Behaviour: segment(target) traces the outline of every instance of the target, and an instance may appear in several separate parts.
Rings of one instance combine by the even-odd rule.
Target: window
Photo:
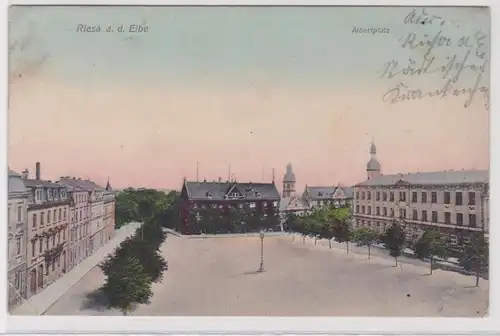
[[[438,221],[438,215],[437,211],[432,211],[432,222],[437,223]]]
[[[476,227],[476,215],[474,214],[469,214],[469,226],[472,227]]]
[[[356,213],[359,213],[360,209],[360,206],[358,205],[356,205]]]
[[[405,219],[406,217],[406,209],[399,209],[399,216],[401,219]]]
[[[457,242],[457,236],[455,235],[450,235],[449,240],[451,244],[456,244]]]
[[[206,192],[206,197],[212,197],[212,193],[209,191]]]
[[[456,192],[455,203],[457,205],[461,205],[463,204],[462,193],[463,192]]]
[[[78,221],[78,211],[75,211],[76,221]]]
[[[379,201],[380,201],[380,193],[378,190],[376,193],[376,200]]]
[[[427,220],[427,212],[426,210],[422,210],[422,215],[421,220],[426,222]]]
[[[318,196],[323,196],[323,193],[322,192],[318,192]]]
[[[431,195],[431,203],[437,203],[437,192],[432,192]]]
[[[394,217],[394,209],[392,208],[390,208],[390,211],[391,217]]]
[[[387,201],[387,192],[383,192],[382,197],[383,201]]]
[[[376,207],[376,215],[379,216],[380,214],[380,207]]]
[[[43,241],[40,237],[39,242],[39,253],[42,253],[43,251]]]
[[[367,200],[371,200],[371,191],[368,191],[367,194]]]
[[[450,204],[451,202],[450,192],[444,192],[444,204]]]
[[[416,203],[418,202],[417,197],[417,192],[412,192],[412,203]]]
[[[46,248],[48,251],[49,247],[49,237],[47,237],[46,240]]]
[[[48,200],[52,200],[52,193],[51,189],[47,189],[47,196]]]
[[[367,214],[370,215],[371,215],[371,206],[368,206],[367,209]]]
[[[16,237],[16,255],[22,254],[21,253],[21,239],[20,237]]]
[[[414,220],[418,220],[418,211],[414,209],[413,212],[412,219]]]
[[[394,202],[394,192],[390,192],[389,197],[390,195],[390,202]]]
[[[456,224],[459,225],[463,225],[463,214],[461,213],[457,213],[456,216]]]
[[[62,218],[61,214],[62,212],[60,208],[58,211],[58,219],[60,222]]]
[[[406,200],[406,192],[399,192],[399,201],[401,202],[405,202]]]
[[[35,192],[35,200],[37,203],[42,202],[43,197],[42,196],[42,190],[38,189]]]
[[[49,211],[51,210],[47,211],[47,224],[50,224],[51,220],[51,211]]]
[[[468,192],[468,205],[475,205],[476,203],[476,201],[475,192]]]
[[[32,217],[32,224],[33,228],[36,228],[37,224],[37,214],[33,214]]]
[[[34,240],[30,243],[32,244],[31,248],[32,246],[32,257],[36,256],[35,255],[36,245],[36,241]]]
[[[64,208],[63,213],[63,219],[66,219],[67,213],[66,212],[66,208]]]
[[[20,222],[22,221],[22,206],[18,206],[17,209],[17,221]]]
[[[361,213],[364,214],[365,212],[365,208],[364,204],[361,208]]]
[[[51,264],[52,268],[52,271],[55,271],[55,260],[53,260]]]
[[[450,224],[451,222],[451,213],[449,212],[445,212],[444,214],[445,220],[445,224]]]
[[[80,210],[80,217],[79,215],[81,221],[82,218],[83,220],[82,214],[82,210]]]
[[[422,192],[421,195],[421,203],[427,203],[427,192]]]
[[[365,198],[365,191],[362,191],[361,194],[361,199],[364,200]]]
[[[20,283],[21,285],[20,277],[20,273],[19,271],[15,273],[15,287],[16,289],[20,289]]]
[[[61,239],[61,231],[59,231],[58,234],[58,240],[57,238],[58,245],[60,243]]]
[[[57,221],[56,210],[55,208],[53,211],[53,217],[52,217],[54,222],[56,222]]]
[[[383,216],[387,216],[387,209],[385,206],[383,209]]]
[[[45,216],[44,212],[41,212],[40,221],[40,225],[43,226],[44,224],[44,214]]]

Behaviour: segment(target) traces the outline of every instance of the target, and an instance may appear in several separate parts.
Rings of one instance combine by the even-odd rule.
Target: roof
[[[52,188],[65,188],[65,186],[55,183],[51,181],[32,179],[23,179],[24,185],[29,188],[41,187]]]
[[[367,170],[370,171],[380,171],[380,164],[377,159],[372,157],[367,164]]]
[[[289,163],[286,168],[286,173],[283,178],[283,182],[296,182],[296,177],[293,171],[291,163]]]
[[[105,189],[105,190],[110,191],[112,191],[113,190],[110,184],[109,178],[108,177],[107,183]]]
[[[225,196],[234,192],[241,194],[241,199],[250,200],[279,200],[280,196],[274,183],[249,183],[227,182],[191,182],[187,181],[184,183],[189,199],[197,200],[226,200]]]
[[[8,171],[8,191],[10,195],[12,195],[18,193],[25,193],[29,191],[27,190],[25,186],[21,177],[22,176],[10,169]]]
[[[480,183],[488,183],[489,179],[489,170],[468,170],[454,171],[448,170],[450,171],[423,172],[404,174],[383,175],[357,184],[356,186],[387,186],[394,185],[399,182],[402,183],[406,183],[418,185],[432,185],[455,184]]]
[[[337,192],[338,188],[342,190],[346,198],[352,198],[354,193],[353,187],[336,186],[315,186],[311,187],[307,186],[306,189],[309,193],[309,197],[313,200],[322,200],[333,199],[333,195]]]
[[[293,196],[287,197],[283,197],[281,200],[280,204],[279,211],[282,212],[289,210],[306,210],[310,208],[310,206],[307,201],[300,196],[294,195]]]
[[[22,176],[18,173],[14,171],[9,168],[8,171],[8,177],[20,177]]]
[[[85,180],[76,178],[70,178],[64,177],[58,182],[61,183],[69,184],[71,185],[78,188],[89,191],[102,191],[106,190],[104,188],[89,180]]]

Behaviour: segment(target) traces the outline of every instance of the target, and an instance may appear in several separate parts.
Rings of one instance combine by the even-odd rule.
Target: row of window
[[[194,209],[199,208],[203,209],[208,208],[221,208],[225,205],[219,204],[212,204],[214,203],[208,204],[200,204],[194,203],[193,206]],[[248,204],[250,208],[256,208],[256,202],[249,202]],[[243,203],[240,203],[236,204],[239,209],[242,209],[243,207]],[[275,202],[272,202],[272,206],[276,207],[278,206],[278,202],[277,201],[273,201]],[[259,203],[263,205],[266,203]]]
[[[66,208],[58,208],[60,209],[49,210],[45,213],[44,211],[41,212],[39,217],[35,212],[32,216],[32,228],[36,228],[38,224],[42,227],[45,223],[45,218],[47,224],[51,224],[51,220],[55,223],[57,221],[65,220],[67,216],[67,212]]]
[[[73,196],[76,203],[87,202],[88,200],[88,196],[87,194],[83,194],[79,193],[81,194],[74,194],[74,196]]]
[[[67,198],[67,194],[65,189],[61,188],[39,188],[35,190],[35,199],[36,203],[38,203],[48,201],[52,201],[63,200]]]
[[[412,209],[412,215],[411,220],[418,220],[426,222],[428,221],[428,214],[427,210],[421,210],[419,218],[419,213],[417,209]],[[374,215],[381,216],[390,217],[394,217],[394,209],[389,207],[389,214],[387,207],[376,207],[375,210],[376,210]],[[372,215],[372,210],[371,206],[362,206],[356,205],[356,213],[363,214]],[[463,213],[457,212],[455,215],[455,225],[464,225],[464,217]],[[477,224],[476,219],[476,214],[469,214],[469,227],[476,227]],[[436,223],[440,222],[438,216],[438,211],[431,211],[431,222]],[[451,224],[451,212],[444,212],[444,224]],[[407,219],[406,209],[399,209],[399,218],[403,219]]]
[[[395,192],[385,192],[376,191],[375,194],[375,201],[385,201],[389,200],[391,202],[395,202]],[[412,195],[411,200],[412,203],[428,203],[428,192],[424,191],[420,192],[420,199],[418,196],[418,191],[414,191],[410,194]],[[372,200],[372,191],[356,191],[356,199],[361,200]],[[455,194],[455,205],[464,205],[463,192],[458,192],[458,190]],[[476,205],[476,192],[467,192],[468,198],[468,205]],[[443,197],[443,204],[451,204],[451,192],[444,192]],[[407,196],[407,191],[399,191],[399,197],[398,201],[402,202],[406,202]],[[438,199],[437,192],[431,192],[431,203],[438,203]]]
[[[66,229],[64,229],[60,231],[56,234],[55,232],[51,237],[46,237],[45,239],[41,238],[37,240],[33,240],[31,241],[32,247],[32,257],[36,257],[36,256],[40,255],[51,248],[55,247],[56,245],[56,236],[57,238],[57,244],[61,244],[61,235],[63,242],[66,238]],[[36,253],[37,249],[36,248],[36,244],[38,240],[39,246],[38,251],[38,255]],[[50,243],[50,239],[52,243],[51,245]],[[45,244],[45,248],[44,250],[44,246]]]

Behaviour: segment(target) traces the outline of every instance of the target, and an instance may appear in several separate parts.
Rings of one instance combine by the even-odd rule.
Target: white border
[[[326,334],[337,333],[432,334],[442,333],[453,334],[481,334],[498,332],[500,328],[499,290],[496,284],[500,267],[492,261],[490,268],[490,302],[489,317],[481,319],[451,318],[301,318],[207,317],[105,317],[58,317],[50,316],[36,317],[6,316],[6,263],[0,263],[3,276],[0,279],[3,284],[2,296],[5,308],[1,314],[0,322],[3,327],[8,319],[8,332],[45,333],[77,332],[98,333],[181,333],[179,334],[194,333],[291,333],[311,333]],[[208,0],[167,1],[153,0],[146,1],[128,0],[102,1],[98,0],[76,1],[43,1],[15,0],[8,4],[25,4],[40,5],[44,4],[119,5],[288,5],[341,5],[456,6],[490,6],[492,15],[491,44],[492,59],[491,88],[499,87],[500,76],[496,62],[500,53],[498,49],[498,35],[494,32],[500,32],[500,25],[498,19],[500,4],[492,0],[488,1],[471,0],[467,1],[437,1],[421,0],[417,3],[409,1],[349,1],[291,0],[287,1],[239,0],[212,1]],[[500,130],[499,115],[494,112],[496,96],[492,94],[491,133],[491,162],[490,171],[491,175],[490,192],[493,203],[500,198],[499,184],[500,160],[498,149],[499,135],[492,130]],[[496,224],[496,219],[500,217],[499,208],[491,206],[490,222],[491,260],[500,260]],[[7,94],[2,95],[1,139],[3,148],[7,148],[7,125],[6,120]],[[1,54],[4,59],[1,70],[5,78],[7,77],[6,24],[0,25],[1,46],[5,51]],[[0,194],[0,211],[4,216],[5,224],[7,201],[5,192]],[[1,21],[7,23],[7,6],[1,6]],[[2,154],[0,160],[0,166],[7,170],[6,154]],[[5,171],[0,181],[5,191],[7,171]],[[7,242],[6,229],[0,231],[2,241]],[[1,248],[0,257],[6,259],[6,248]],[[6,86],[7,81],[3,80],[0,85]]]

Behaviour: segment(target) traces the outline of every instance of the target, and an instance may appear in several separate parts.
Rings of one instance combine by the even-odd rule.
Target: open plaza
[[[481,279],[479,287],[475,287],[475,277],[450,271],[436,270],[429,276],[429,264],[417,260],[401,258],[396,268],[394,259],[388,256],[386,251],[373,249],[371,260],[367,259],[367,248],[352,247],[347,255],[344,245],[333,243],[332,250],[324,240],[315,244],[314,240],[283,234],[264,237],[264,272],[259,272],[261,242],[258,236],[239,235],[211,237],[180,236],[169,235],[161,250],[170,265],[161,283],[153,284],[154,295],[150,304],[138,306],[130,315],[145,316],[371,316],[398,317],[481,317],[486,313],[488,305],[488,280]],[[118,310],[110,310],[105,307],[105,299],[99,295],[98,289],[106,280],[99,267],[94,267],[46,311],[44,315],[122,315]]]

